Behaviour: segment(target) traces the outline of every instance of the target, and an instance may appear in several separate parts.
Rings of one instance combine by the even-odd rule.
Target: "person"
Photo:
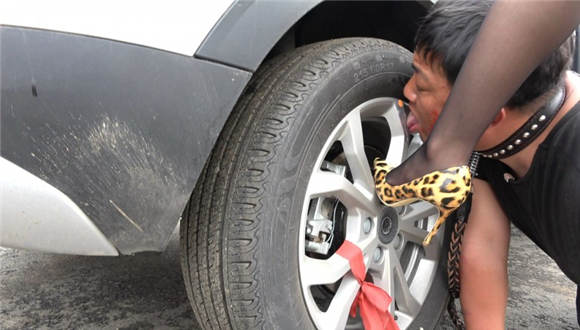
[[[527,1],[517,0],[497,0],[493,4],[459,73],[453,89],[428,139],[421,148],[400,166],[388,173],[387,182],[394,186],[404,183],[436,170],[466,164],[476,143],[500,109],[528,76],[553,49],[560,45],[580,22],[580,0]]]
[[[567,70],[572,54],[572,38],[568,37],[580,17],[579,1],[554,2],[482,1],[439,1],[425,18],[417,33],[413,64],[415,72],[405,87],[404,94],[409,103],[408,130],[419,133],[426,143],[410,160],[388,174],[383,180],[394,186],[408,182],[435,169],[464,164],[473,150],[478,150],[483,154],[474,180],[472,206],[464,236],[461,258],[461,303],[467,327],[471,329],[504,329],[507,298],[507,256],[510,220],[551,257],[573,282],[580,283],[580,142],[580,78]],[[580,325],[580,305],[577,297],[578,320]]]

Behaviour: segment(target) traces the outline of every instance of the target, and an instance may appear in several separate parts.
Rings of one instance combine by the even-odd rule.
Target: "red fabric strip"
[[[361,286],[354,301],[350,311],[351,317],[355,317],[358,307],[365,330],[400,330],[393,317],[388,311],[388,305],[392,302],[392,298],[381,288],[370,282],[365,281],[366,270],[361,249],[346,239],[336,253],[348,260],[353,274]]]

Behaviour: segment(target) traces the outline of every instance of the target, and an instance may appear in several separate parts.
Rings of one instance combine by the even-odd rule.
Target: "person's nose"
[[[413,73],[413,75],[409,81],[408,81],[404,87],[403,93],[404,95],[407,99],[409,103],[414,103],[416,99],[417,96],[415,91],[414,86],[415,75]]]

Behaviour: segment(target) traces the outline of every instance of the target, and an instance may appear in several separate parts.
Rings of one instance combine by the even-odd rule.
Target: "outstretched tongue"
[[[410,133],[414,133],[418,131],[419,122],[418,121],[416,116],[411,112],[409,112],[407,116],[407,128]]]

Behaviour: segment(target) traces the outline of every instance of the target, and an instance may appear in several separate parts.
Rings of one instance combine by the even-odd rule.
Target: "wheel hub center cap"
[[[391,243],[396,236],[398,232],[398,223],[399,217],[395,209],[391,208],[386,208],[379,219],[380,219],[377,228],[377,235],[379,239],[383,244],[387,244]]]
[[[388,217],[387,217],[382,220],[382,224],[381,231],[383,235],[387,235],[391,232],[393,225],[392,219]]]

